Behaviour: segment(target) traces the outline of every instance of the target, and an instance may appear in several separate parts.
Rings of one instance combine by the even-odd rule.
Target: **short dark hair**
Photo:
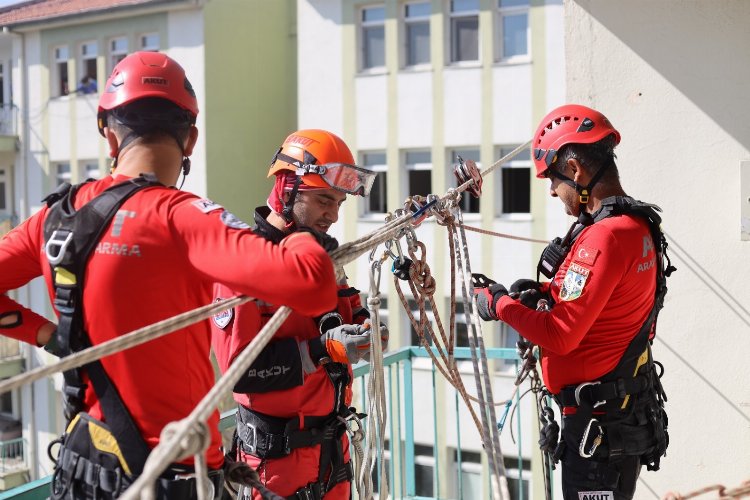
[[[612,134],[592,144],[571,143],[564,145],[557,154],[557,159],[550,167],[560,173],[569,159],[573,158],[577,159],[592,176],[597,173],[601,167],[606,169],[600,182],[619,181],[619,175],[615,160],[616,156],[614,149],[616,145],[616,136]]]
[[[164,136],[171,136],[181,142],[187,139],[191,127],[196,119],[188,112],[170,101],[160,98],[144,98],[114,109],[107,113],[107,126],[115,132],[118,136],[123,137],[130,134],[134,134],[143,140],[150,141],[160,139]]]

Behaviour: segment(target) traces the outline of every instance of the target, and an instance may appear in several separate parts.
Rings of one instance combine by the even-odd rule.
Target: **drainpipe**
[[[25,37],[23,33],[11,30],[6,26],[2,26],[2,33],[11,35],[20,40],[20,54],[18,64],[20,75],[21,107],[19,115],[21,122],[18,128],[19,138],[19,167],[16,172],[20,178],[21,191],[19,199],[19,222],[25,220],[30,216],[28,166],[29,137],[30,137],[28,85],[28,73],[26,67]],[[37,448],[38,444],[36,428],[35,393],[36,383],[32,383],[29,388],[30,398],[30,409],[28,433],[29,439],[28,454],[27,458],[29,467],[30,479],[35,480],[39,473],[35,466],[38,462]],[[33,368],[34,348],[28,344],[26,351],[26,360],[28,368]],[[27,285],[23,290],[26,305],[31,303],[31,291]]]

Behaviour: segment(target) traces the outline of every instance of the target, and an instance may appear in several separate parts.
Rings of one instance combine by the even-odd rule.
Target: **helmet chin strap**
[[[585,210],[590,199],[591,193],[594,187],[599,181],[605,172],[610,163],[608,163],[599,168],[599,169],[588,184],[587,186],[582,186],[572,179],[554,169],[550,169],[550,173],[555,177],[574,188],[578,194],[579,200],[579,219],[583,224],[586,219],[591,218],[591,215]]]
[[[293,187],[290,193],[289,199],[284,204],[281,216],[285,219],[286,223],[286,229],[292,230],[294,226],[293,212],[293,208],[299,189],[302,180],[300,176],[297,176]]]
[[[183,143],[177,134],[169,132],[169,135],[174,138],[183,157],[180,170],[183,175],[183,178],[178,189],[181,189],[184,184],[185,180],[191,169],[191,161],[189,157],[185,156],[185,151]],[[110,173],[114,173],[117,167],[120,155],[122,151],[136,140],[140,138],[142,135],[132,132],[126,135],[120,143],[112,161],[110,169]]]

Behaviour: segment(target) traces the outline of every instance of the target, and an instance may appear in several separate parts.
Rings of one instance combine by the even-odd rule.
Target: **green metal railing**
[[[440,454],[435,451],[448,445],[440,442],[438,415],[438,393],[436,369],[433,363],[423,370],[430,372],[432,399],[431,407],[414,408],[414,370],[413,361],[418,358],[430,358],[425,347],[406,347],[383,356],[386,379],[388,420],[386,432],[389,451],[394,449],[393,436],[398,436],[399,444],[397,457],[391,452],[387,470],[389,489],[392,498],[420,499],[453,497],[464,500],[463,461],[461,442],[462,433],[477,433],[473,420],[467,419],[462,423],[459,410],[464,403],[454,389],[456,427],[455,492],[441,491],[440,476],[449,472],[446,466],[441,467]],[[416,474],[417,461],[416,457],[415,422],[430,422],[433,428],[432,457],[433,462],[432,496],[419,496]],[[524,485],[520,475],[524,464],[521,447],[521,420],[520,414],[516,420],[516,436],[518,448],[515,452],[519,474],[519,480],[513,496],[514,500],[528,498],[528,491],[524,492]],[[359,381],[360,410],[366,412],[368,399],[366,377],[370,369],[370,364],[361,364],[354,367],[354,375]],[[487,358],[497,360],[511,360],[517,363],[518,356],[515,349],[492,348],[486,350]],[[454,357],[457,361],[471,360],[470,348],[455,348]],[[499,394],[495,393],[495,402],[502,401],[510,394]],[[505,420],[504,407],[500,406],[498,414],[501,422]],[[467,385],[468,393],[474,393],[472,380],[472,386]]]
[[[437,403],[438,396],[436,371],[434,365],[424,370],[431,371],[432,391],[432,407],[414,408],[414,385],[413,360],[420,358],[430,358],[424,347],[406,347],[383,356],[386,378],[388,416],[387,435],[390,451],[394,448],[394,436],[398,436],[398,457],[391,453],[387,469],[391,498],[404,498],[416,500],[425,500],[437,498],[447,498],[450,493],[441,491],[439,478],[447,472],[441,468],[439,453],[434,453],[439,447]],[[431,418],[434,431],[433,453],[433,496],[421,496],[417,495],[415,422],[425,422]],[[50,477],[46,477],[0,494],[0,499],[27,500],[44,500],[49,494]],[[473,421],[468,420],[462,425],[459,415],[459,409],[463,403],[455,393],[455,411],[457,440],[456,457],[456,471],[457,499],[464,500],[463,486],[461,436],[462,432],[476,432]],[[370,369],[370,364],[359,364],[353,368],[360,399],[360,411],[367,411],[366,379]],[[528,491],[524,492],[523,481],[519,478],[523,467],[523,458],[521,450],[521,419],[518,415],[515,420],[518,447],[515,453],[519,472],[518,486],[513,496],[514,500],[528,498]],[[515,349],[490,348],[486,350],[488,359],[495,360],[518,360]],[[219,427],[222,432],[234,426],[234,410],[222,413]],[[454,354],[456,360],[471,360],[470,348],[456,348]],[[496,403],[509,395],[495,393]],[[498,412],[502,423],[504,410],[501,405]],[[483,482],[488,483],[488,478],[484,477]],[[506,450],[506,464],[508,458]]]

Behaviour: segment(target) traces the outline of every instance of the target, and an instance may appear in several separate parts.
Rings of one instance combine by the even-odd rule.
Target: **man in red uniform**
[[[352,473],[345,421],[350,415],[352,373],[350,365],[369,356],[370,343],[369,313],[361,304],[358,292],[343,280],[339,284],[338,305],[319,317],[293,312],[277,331],[275,337],[233,389],[238,403],[236,457],[257,469],[261,479],[268,488],[281,496],[313,500],[350,498]],[[338,217],[339,208],[349,194],[365,196],[369,193],[375,174],[355,166],[353,156],[344,142],[334,134],[323,130],[300,130],[289,135],[273,158],[269,176],[275,175],[275,182],[266,207],[256,208],[254,232],[273,242],[282,242],[301,231],[313,231],[325,234]],[[221,371],[226,370],[233,360],[258,333],[278,307],[275,303],[255,301],[214,317],[213,346]],[[218,285],[215,292],[217,300],[236,294],[229,287]],[[380,325],[380,334],[385,346],[388,334],[387,327]],[[296,287],[290,287],[286,293],[298,294]],[[326,236],[332,250],[336,240]],[[250,492],[242,492],[239,498],[247,498]],[[262,498],[256,491],[252,498]]]
[[[162,53],[138,52],[124,58],[114,69],[100,98],[98,124],[114,159],[112,176],[51,195],[47,205],[0,240],[0,320],[3,334],[35,345],[56,344],[53,350],[64,355],[88,345],[94,345],[211,302],[214,282],[221,282],[250,297],[290,306],[304,315],[322,314],[335,306],[337,292],[334,269],[326,252],[311,234],[297,233],[278,245],[252,232],[247,225],[216,203],[174,188],[181,171],[186,175],[198,132],[194,124],[198,110],[196,97],[181,65]],[[72,420],[62,439],[53,481],[52,498],[116,498],[134,480],[149,451],[159,443],[160,433],[166,424],[186,417],[215,383],[210,358],[210,320],[205,320],[138,347],[116,353],[69,375],[81,383],[71,385],[66,372],[66,416]],[[89,229],[98,215],[86,210],[104,197],[96,196],[107,190],[108,197],[119,197],[117,189],[139,183],[147,185],[116,205],[121,207],[91,242],[96,245],[87,256],[77,255],[80,273],[66,263],[71,248],[83,243],[76,232]],[[60,320],[56,335],[54,324],[3,295],[43,274]],[[170,466],[157,485],[158,497],[172,499],[197,498],[191,458]],[[217,499],[223,490],[221,442],[216,411],[207,423],[213,434],[206,456]],[[92,218],[68,232],[64,221],[84,213]],[[109,403],[119,395],[119,411],[109,411]],[[108,390],[103,396],[100,383]]]
[[[564,239],[554,239],[540,258],[539,271],[553,281],[542,284],[533,280],[517,280],[509,290],[497,283],[476,290],[478,312],[483,319],[504,321],[541,349],[541,363],[546,387],[563,409],[562,441],[540,439],[542,448],[562,460],[563,493],[566,499],[594,498],[611,500],[632,499],[642,464],[656,471],[667,444],[663,394],[650,352],[650,342],[666,288],[663,279],[673,268],[663,269],[665,242],[659,226],[658,208],[627,197],[620,183],[613,150],[621,137],[603,114],[581,105],[566,105],[554,110],[544,118],[535,135],[532,148],[538,178],[549,178],[551,196],[560,198],[568,214],[578,218]]]

